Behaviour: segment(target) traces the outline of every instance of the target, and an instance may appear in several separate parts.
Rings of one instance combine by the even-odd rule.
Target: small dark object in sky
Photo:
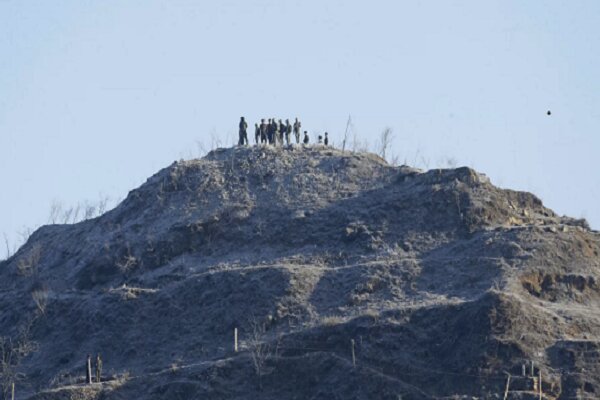
[[[549,109],[547,112],[548,117],[549,116],[551,115],[551,111]]]

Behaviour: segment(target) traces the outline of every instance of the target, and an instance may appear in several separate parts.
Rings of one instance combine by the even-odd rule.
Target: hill
[[[174,163],[148,179],[114,209],[97,218],[70,225],[49,225],[38,229],[14,256],[0,264],[0,334],[19,357],[4,367],[4,377],[22,371],[27,377],[17,382],[17,399],[46,400],[71,399],[354,399],[503,398],[508,383],[510,398],[538,398],[540,373],[544,399],[598,398],[600,394],[600,236],[583,221],[557,215],[532,194],[496,188],[485,176],[469,168],[424,170],[391,166],[377,156],[314,146],[285,148],[257,147],[214,150],[202,159]],[[104,360],[103,384],[83,385],[85,356],[100,352]],[[234,329],[239,334],[239,351],[234,352]],[[17,344],[30,346],[22,352]]]

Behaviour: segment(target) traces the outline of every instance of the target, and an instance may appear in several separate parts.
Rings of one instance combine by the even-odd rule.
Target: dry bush
[[[262,386],[262,377],[272,372],[274,370],[268,367],[268,362],[274,355],[274,350],[271,344],[266,339],[266,325],[255,318],[252,318],[249,323],[249,328],[250,336],[246,343],[251,355],[251,357],[255,373],[259,379],[259,386]]]
[[[31,290],[32,301],[33,299],[37,311],[40,315],[44,315],[46,311],[48,298],[49,290],[46,285],[40,285]]]
[[[122,273],[127,273],[137,266],[138,262],[138,260],[132,255],[130,246],[131,245],[127,244],[127,252],[120,260],[116,262],[116,265]]]
[[[391,145],[391,143],[393,140],[392,128],[388,127],[387,127],[381,132],[378,145],[378,154],[384,159],[386,159],[386,155],[388,150]]]
[[[5,259],[7,259],[11,257],[14,253],[14,249],[12,248],[11,247],[10,242],[6,233],[3,233],[3,236],[5,248]]]
[[[29,277],[35,275],[37,272],[37,268],[41,259],[41,245],[35,243],[25,254],[18,259],[17,264],[17,271],[19,275]]]
[[[321,319],[321,324],[325,326],[332,326],[341,324],[345,321],[343,317],[338,315],[329,315],[331,316],[326,316]]]
[[[2,390],[3,398],[8,398],[12,385],[25,379],[25,375],[19,371],[23,358],[38,350],[38,346],[36,342],[32,341],[30,331],[36,317],[26,320],[25,324],[20,327],[18,338],[14,339],[10,337],[0,337],[0,389]]]

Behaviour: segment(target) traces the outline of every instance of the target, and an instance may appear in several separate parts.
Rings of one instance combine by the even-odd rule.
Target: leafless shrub
[[[128,243],[126,247],[127,251],[125,255],[118,261],[117,261],[116,265],[123,273],[127,273],[133,269],[137,264],[138,262],[136,258],[132,255],[130,246]]]
[[[0,388],[2,389],[3,397],[7,399],[14,383],[24,380],[25,375],[19,371],[22,359],[39,349],[37,343],[31,340],[30,332],[35,318],[27,320],[23,326],[19,329],[19,333],[16,339],[9,337],[0,337]]]
[[[72,218],[71,223],[75,223],[79,221],[79,215],[81,206],[78,202],[74,209],[72,216]]]
[[[101,196],[98,202],[97,207],[97,215],[101,215],[105,213],[107,209],[110,199],[108,196]]]
[[[38,265],[41,259],[41,245],[36,243],[22,256],[21,256],[17,262],[17,271],[19,275],[28,277],[32,276],[36,274]]]
[[[352,151],[355,152],[368,152],[369,150],[369,144],[367,140],[365,140],[361,141],[358,137],[356,133],[357,132],[354,132],[352,142]]]
[[[26,243],[29,238],[32,234],[34,230],[33,228],[27,227],[23,227],[18,233],[19,237],[20,235],[21,243]]]
[[[45,315],[47,305],[49,290],[46,285],[39,285],[31,290],[31,295],[32,299],[36,307],[36,309],[39,315]]]
[[[84,220],[87,220],[93,218],[96,214],[96,206],[93,204],[86,202],[84,206]]]
[[[384,159],[386,159],[386,155],[388,150],[391,145],[391,143],[393,140],[392,128],[388,127],[387,127],[381,132],[378,145],[378,154]]]
[[[71,208],[67,209],[63,212],[62,223],[65,224],[69,223],[70,220],[73,213],[73,207],[69,207]]]
[[[59,218],[62,213],[63,206],[62,203],[57,200],[53,200],[50,206],[50,208],[48,222],[52,224],[56,224],[58,222]]]
[[[196,140],[196,146],[198,151],[197,155],[199,159],[200,158],[206,155],[208,152],[205,147],[203,142],[200,140]]]
[[[215,130],[214,127],[210,134],[211,138],[211,150],[214,150],[221,147],[222,145],[222,143],[220,139],[217,135]]]
[[[351,115],[349,115],[345,131],[342,146],[342,150],[344,153],[346,146],[346,145],[348,138],[349,130],[351,126],[352,122],[351,121]]]
[[[10,242],[6,233],[3,233],[3,237],[5,246],[5,259],[7,259],[11,257],[13,253],[12,248],[11,250]]]
[[[262,387],[262,377],[272,372],[274,370],[268,367],[268,362],[273,356],[274,352],[272,346],[266,339],[266,327],[264,323],[255,318],[252,318],[249,323],[249,327],[250,337],[246,342],[251,355],[254,370],[259,380],[259,386]]]

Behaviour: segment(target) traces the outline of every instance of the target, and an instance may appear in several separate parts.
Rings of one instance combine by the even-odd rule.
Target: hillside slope
[[[532,194],[498,189],[483,175],[467,168],[425,171],[389,165],[377,156],[319,147],[265,148],[217,149],[202,159],[175,163],[152,176],[114,209],[97,218],[72,225],[50,225],[38,229],[16,255],[0,264],[0,336],[27,339],[38,346],[18,367],[28,377],[17,383],[17,399],[46,399],[354,399],[503,398],[508,373],[513,376],[511,398],[534,398],[532,374],[543,379],[544,398],[600,398],[600,235],[581,220],[558,216]],[[83,386],[85,354],[103,354],[105,383]],[[240,348],[236,354],[233,348],[234,328],[239,330]]]

